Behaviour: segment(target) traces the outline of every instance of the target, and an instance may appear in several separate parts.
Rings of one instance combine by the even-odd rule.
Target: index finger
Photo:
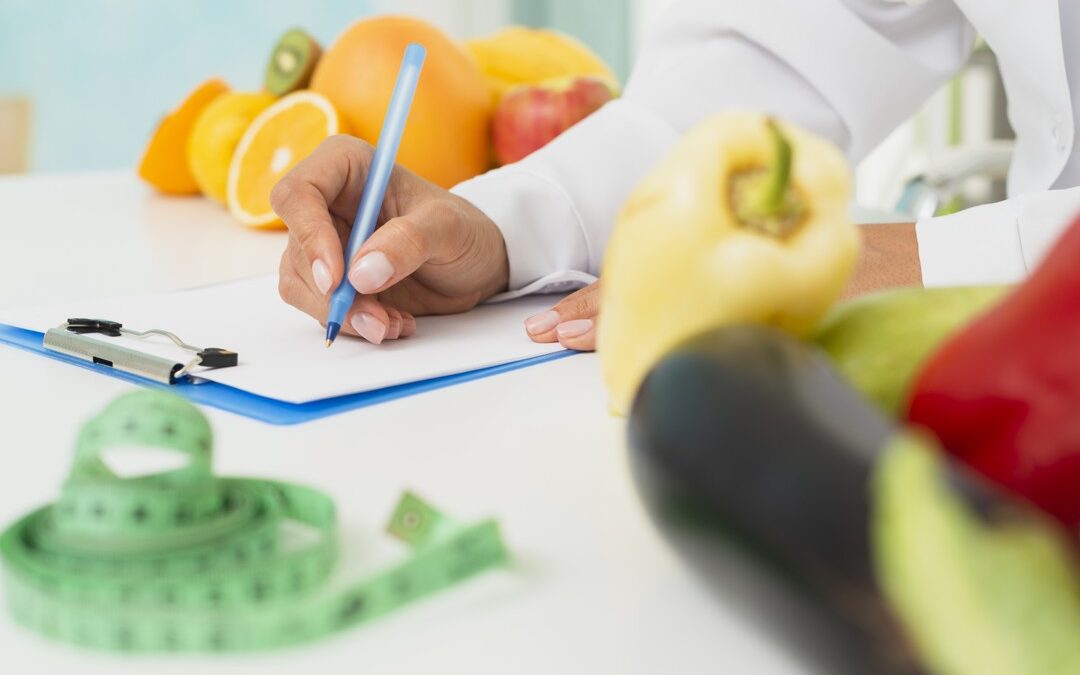
[[[271,206],[287,227],[312,267],[314,276],[319,279],[320,272],[315,271],[317,263],[323,265],[331,280],[331,288],[337,287],[343,276],[343,253],[341,237],[334,223],[334,214],[354,212],[357,207],[370,154],[368,146],[358,139],[345,136],[335,136],[326,140],[310,155],[299,163],[271,191]]]

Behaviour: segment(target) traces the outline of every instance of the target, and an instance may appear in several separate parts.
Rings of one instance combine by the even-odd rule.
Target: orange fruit
[[[138,175],[163,193],[179,195],[198,194],[199,188],[189,169],[186,157],[186,149],[188,137],[200,113],[216,98],[229,90],[228,84],[217,78],[205,81],[188,94],[179,106],[164,117],[157,127],[145,149],[137,169]]]
[[[188,138],[187,147],[187,158],[190,171],[203,194],[221,203],[225,203],[228,174],[231,160],[238,143],[251,122],[264,110],[274,103],[277,98],[265,92],[233,92],[220,96],[208,105],[198,117]]]
[[[432,182],[447,188],[486,170],[491,162],[489,128],[493,105],[485,80],[474,60],[453,40],[436,27],[415,18],[387,16],[362,20],[349,27],[323,55],[314,72],[309,88],[329,98],[352,133],[373,144],[377,141],[406,46],[412,41],[426,47],[427,55],[398,155],[398,162]]]
[[[331,103],[322,95],[310,91],[300,90],[284,97],[259,114],[244,133],[232,157],[227,182],[227,204],[231,213],[245,225],[261,228],[282,227],[281,222],[270,207],[270,191],[283,175],[308,155],[325,139],[340,132],[341,126],[338,114]]]

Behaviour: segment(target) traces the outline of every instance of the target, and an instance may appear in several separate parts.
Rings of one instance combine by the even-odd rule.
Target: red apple
[[[560,134],[614,98],[615,94],[610,84],[603,78],[588,76],[572,76],[550,80],[534,85],[519,85],[505,94],[496,109],[493,122],[493,142],[496,159],[500,165],[517,161],[545,145]]]

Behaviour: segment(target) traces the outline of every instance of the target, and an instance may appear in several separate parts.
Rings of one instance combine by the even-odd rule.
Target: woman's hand
[[[534,341],[545,343],[557,341],[567,348],[582,351],[594,351],[596,342],[596,322],[599,312],[600,290],[599,281],[594,283],[564,298],[551,309],[528,318],[525,323],[526,331]]]
[[[377,343],[415,333],[415,315],[464,312],[507,287],[508,261],[502,236],[496,225],[471,203],[426,181],[400,166],[394,168],[375,232],[348,265],[348,278],[359,293],[341,330]],[[279,291],[283,300],[325,323],[330,295],[343,278],[343,247],[348,237],[374,150],[369,144],[350,136],[335,136],[325,141],[276,185],[271,195],[271,205],[289,229],[288,244],[281,261]]]
[[[864,246],[851,281],[844,295],[850,297],[885,288],[921,285],[921,275],[913,223],[861,226]],[[567,348],[583,351],[594,351],[596,343],[596,323],[600,308],[599,281],[565,298],[551,309],[533,316],[525,321],[526,331],[535,342],[558,342]]]

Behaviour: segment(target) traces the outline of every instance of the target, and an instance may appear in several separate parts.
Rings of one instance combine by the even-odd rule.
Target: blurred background
[[[9,65],[0,72],[0,173],[98,170],[133,166],[158,120],[196,84],[214,73],[238,88],[259,88],[268,52],[282,31],[300,25],[325,45],[356,18],[374,13],[405,13],[421,15],[460,39],[484,34],[510,23],[556,28],[587,42],[624,81],[635,54],[656,18],[672,0],[317,0],[187,0],[180,2],[159,0],[0,0],[0,61]],[[967,71],[942,91],[857,168],[857,201],[865,207],[923,215],[1001,198],[1011,133],[1004,115],[1004,99],[992,54],[980,48]]]

